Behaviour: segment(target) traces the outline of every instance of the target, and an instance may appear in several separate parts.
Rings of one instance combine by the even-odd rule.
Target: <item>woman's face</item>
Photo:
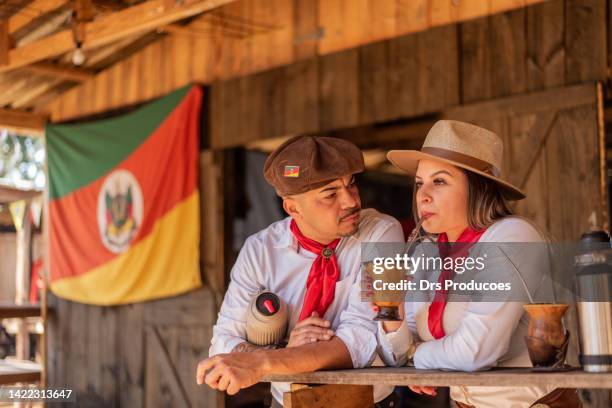
[[[429,233],[438,234],[444,232],[448,234],[449,241],[454,241],[468,227],[467,212],[467,197],[468,185],[467,176],[464,171],[453,165],[431,160],[421,160],[418,165],[415,180],[417,210],[419,218],[426,218],[421,227]]]

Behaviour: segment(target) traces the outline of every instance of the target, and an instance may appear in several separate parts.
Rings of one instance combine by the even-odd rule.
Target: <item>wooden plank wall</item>
[[[211,144],[215,149],[235,146],[257,139],[306,132],[318,132],[410,117],[436,112],[452,106],[589,81],[604,80],[607,74],[606,4],[604,0],[557,0],[464,23],[457,26],[446,26],[370,44],[244,77],[214,83],[211,87]]]
[[[137,103],[162,95],[190,82],[208,83],[251,74],[275,67],[291,64],[304,59],[337,52],[370,43],[507,10],[541,2],[544,0],[463,0],[459,2],[448,0],[240,0],[195,20],[185,29],[178,31],[99,74],[94,78],[67,92],[43,109],[50,111],[55,122],[102,112]],[[227,25],[258,32],[253,35],[229,35],[220,25],[220,21]]]
[[[232,147],[262,138],[308,132],[317,132],[421,115],[459,104],[459,91],[457,57],[457,32],[454,26],[445,26],[419,33],[303,61],[293,65],[263,72],[253,75],[216,83],[211,86],[211,128],[210,141],[213,148]]]
[[[67,387],[75,390],[78,407],[134,407],[177,406],[182,395],[187,396],[190,406],[216,407],[219,394],[206,387],[197,386],[195,382],[195,368],[200,359],[207,357],[213,325],[216,316],[214,298],[209,290],[203,289],[185,295],[156,301],[112,307],[91,306],[72,302],[50,296],[50,304],[55,310],[49,316],[48,329],[49,351],[48,355],[49,387]],[[167,355],[169,359],[162,358],[162,354]]]

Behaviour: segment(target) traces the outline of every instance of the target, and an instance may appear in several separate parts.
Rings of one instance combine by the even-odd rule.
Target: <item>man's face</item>
[[[349,175],[334,181],[322,187],[301,194],[284,197],[283,205],[288,214],[291,215],[304,235],[321,243],[327,244],[337,238],[352,235],[357,232],[360,216],[361,204],[358,189],[353,175]]]

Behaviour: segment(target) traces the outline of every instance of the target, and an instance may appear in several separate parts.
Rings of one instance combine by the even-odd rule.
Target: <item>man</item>
[[[214,329],[209,359],[200,362],[197,371],[197,382],[231,394],[256,383],[267,373],[297,373],[325,369],[358,368],[370,365],[376,356],[377,344],[375,323],[367,302],[362,302],[360,285],[361,243],[370,241],[383,242],[403,242],[402,228],[396,220],[371,209],[362,210],[354,175],[364,170],[363,154],[355,145],[345,140],[325,137],[299,136],[287,141],[269,156],[264,166],[264,176],[283,199],[283,208],[290,215],[247,239],[232,270],[230,283]],[[288,309],[288,342],[285,348],[256,347],[246,341],[246,310],[252,298],[263,289],[273,292],[286,302]],[[290,389],[287,383],[272,383],[273,407],[281,407],[284,393]],[[375,400],[381,400],[391,393],[392,388],[380,389],[375,389]]]

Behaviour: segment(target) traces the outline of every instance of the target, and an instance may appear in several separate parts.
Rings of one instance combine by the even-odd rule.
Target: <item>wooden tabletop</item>
[[[41,375],[41,366],[38,364],[30,361],[14,360],[4,360],[0,359],[0,385],[5,384],[11,384],[19,382],[33,382],[40,381]]]
[[[453,372],[434,370],[423,370],[407,367],[396,368],[390,367],[378,367],[362,369],[340,370],[287,375],[280,375],[274,374],[266,376],[263,381],[268,382],[274,381],[279,382],[314,384],[351,384],[372,385],[376,384],[395,385],[468,386],[555,386],[559,388],[612,388],[612,373],[590,373],[577,369],[561,372],[535,372],[528,368],[497,368],[485,371],[475,372]]]

